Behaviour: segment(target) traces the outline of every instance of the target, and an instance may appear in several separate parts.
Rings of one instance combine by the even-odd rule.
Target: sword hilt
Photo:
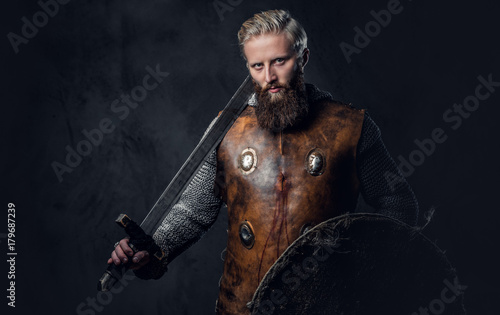
[[[120,214],[115,221],[120,227],[124,228],[126,233],[130,236],[129,245],[133,250],[135,252],[145,250],[149,252],[154,257],[160,261],[164,259],[166,255],[160,247],[156,244],[151,236],[146,234],[144,230],[135,222],[129,218],[126,214]],[[127,262],[129,263],[117,265],[111,263],[101,277],[98,283],[98,291],[109,291],[115,283],[119,281],[126,272],[131,262]]]

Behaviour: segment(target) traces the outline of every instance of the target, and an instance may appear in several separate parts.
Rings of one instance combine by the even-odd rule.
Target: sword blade
[[[244,109],[254,90],[251,77],[247,77],[232,97],[212,127],[202,139],[179,170],[140,225],[147,234],[152,235],[167,215],[171,208],[176,203],[187,186],[196,173],[201,167],[203,162],[212,151],[216,148],[232,125]]]

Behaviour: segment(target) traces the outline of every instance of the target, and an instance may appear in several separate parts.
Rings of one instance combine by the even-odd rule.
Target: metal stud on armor
[[[242,243],[246,248],[251,249],[253,246],[255,242],[255,238],[253,230],[250,223],[247,221],[245,221],[240,224],[239,233],[240,238]]]
[[[251,148],[247,148],[242,151],[238,158],[238,167],[243,174],[247,175],[253,172],[257,166],[257,155],[255,150]]]
[[[320,149],[316,148],[309,152],[306,158],[306,168],[310,175],[317,176],[322,175],[326,167],[326,163],[325,161],[324,154]]]

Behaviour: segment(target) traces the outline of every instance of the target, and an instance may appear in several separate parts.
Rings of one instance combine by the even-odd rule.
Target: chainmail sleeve
[[[402,221],[412,226],[416,225],[418,216],[418,202],[411,188],[398,168],[396,164],[389,154],[382,140],[380,129],[366,112],[357,149],[357,166],[361,192],[366,202],[371,206],[375,208],[378,213],[392,217]]]
[[[161,263],[151,257],[150,263],[135,271],[136,276],[142,279],[157,279],[161,277],[167,269],[167,264],[181,253],[199,240],[202,236],[213,224],[216,220],[222,203],[220,199],[215,196],[213,190],[216,173],[216,150],[214,150],[206,160],[200,169],[195,175],[182,195],[179,200],[172,208],[156,231],[153,236],[155,243],[159,245],[166,254],[166,259]],[[214,119],[207,130],[214,124],[216,119]]]

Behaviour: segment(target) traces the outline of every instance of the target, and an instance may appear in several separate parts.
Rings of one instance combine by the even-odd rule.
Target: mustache
[[[261,88],[261,92],[266,92],[270,90],[270,89],[279,88],[288,89],[291,87],[287,84],[281,84],[277,83],[275,84],[268,84],[263,88]]]

